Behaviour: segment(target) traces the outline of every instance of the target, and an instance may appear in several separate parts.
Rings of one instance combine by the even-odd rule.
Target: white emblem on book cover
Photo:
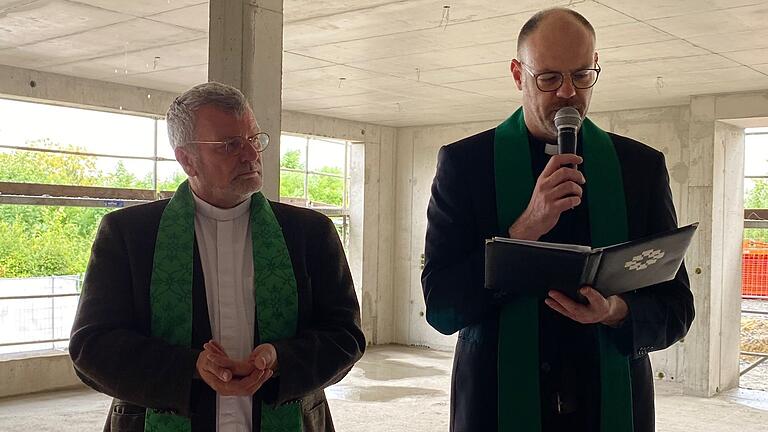
[[[649,249],[644,251],[639,255],[633,257],[632,260],[625,262],[625,268],[629,271],[639,271],[644,270],[656,263],[664,257],[665,253],[663,250],[657,249]]]

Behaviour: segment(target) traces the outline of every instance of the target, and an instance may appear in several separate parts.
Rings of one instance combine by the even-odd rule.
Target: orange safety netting
[[[753,297],[768,298],[768,242],[756,241],[758,240],[745,239],[743,242],[742,267],[742,297]]]

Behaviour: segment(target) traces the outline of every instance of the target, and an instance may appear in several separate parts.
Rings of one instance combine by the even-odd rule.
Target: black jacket
[[[499,307],[484,287],[484,240],[496,236],[507,236],[507,227],[497,227],[496,197],[493,155],[495,128],[464,139],[440,149],[429,205],[424,267],[422,281],[428,320],[440,333],[449,334],[459,331],[454,361],[451,396],[451,430],[456,432],[493,431],[497,429],[497,352]],[[654,431],[653,381],[648,352],[668,347],[685,335],[694,317],[693,300],[686,271],[683,266],[673,281],[622,295],[629,308],[629,316],[622,327],[613,331],[622,344],[622,350],[630,357],[635,431]],[[678,227],[663,154],[633,140],[609,133],[614,142],[623,177],[630,240]],[[445,316],[450,310],[456,319],[448,324],[432,320],[432,316]]]
[[[115,211],[104,216],[95,239],[71,336],[69,350],[78,376],[90,387],[115,398],[105,425],[105,431],[144,431],[144,406],[191,417],[193,431],[215,431],[215,392],[199,378],[193,379],[198,355],[211,336],[202,268],[196,243],[194,255],[192,349],[171,345],[149,334],[151,319],[149,293],[155,242],[160,219],[168,199]],[[323,388],[340,381],[363,354],[365,341],[360,325],[359,307],[344,252],[333,224],[328,218],[314,211],[277,203],[270,203],[283,232],[297,281],[299,314],[297,335],[292,338],[273,342],[277,352],[281,372],[254,395],[253,430],[259,430],[261,401],[278,404],[301,403],[304,431],[332,431],[333,427]],[[259,344],[257,328],[255,345]]]

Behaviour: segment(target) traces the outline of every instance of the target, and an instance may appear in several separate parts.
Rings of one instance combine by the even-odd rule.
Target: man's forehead
[[[545,69],[569,69],[576,70],[584,68],[593,67],[595,53],[594,40],[588,32],[576,36],[554,35],[541,32],[530,37],[522,48],[520,54],[521,60],[538,70]]]
[[[239,114],[235,112],[209,105],[204,105],[195,112],[196,117],[195,126],[196,131],[207,135],[211,133],[222,136],[232,136],[241,135],[244,133],[254,133],[259,131],[258,123],[250,109],[246,109],[243,113]]]

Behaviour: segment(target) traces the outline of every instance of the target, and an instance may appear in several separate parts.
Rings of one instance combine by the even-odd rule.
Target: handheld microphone
[[[558,154],[566,154],[564,153],[576,154],[577,142],[577,133],[582,121],[581,116],[577,109],[570,107],[564,107],[558,110],[554,118],[554,123],[558,131]],[[576,164],[570,164],[570,168],[576,168]]]

